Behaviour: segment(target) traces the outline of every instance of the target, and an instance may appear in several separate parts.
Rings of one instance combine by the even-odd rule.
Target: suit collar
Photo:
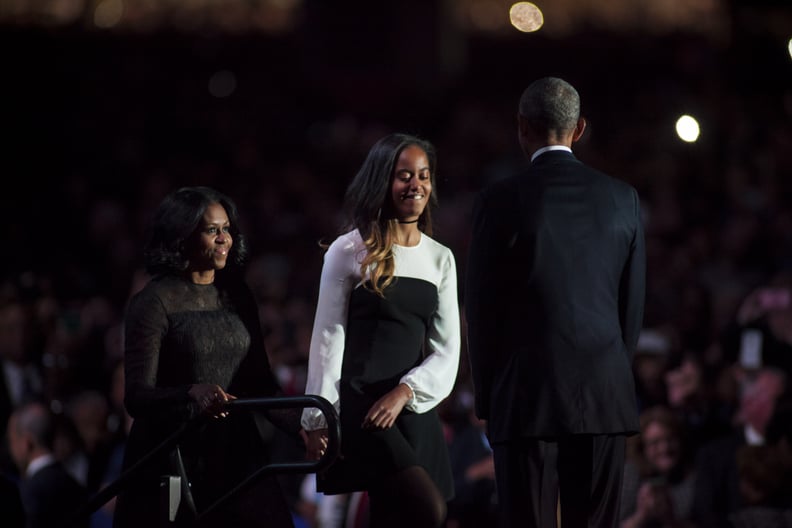
[[[571,148],[564,145],[547,145],[536,150],[532,155],[530,159],[531,162],[535,162],[536,158],[547,152],[556,151],[565,151],[571,153]]]
[[[530,164],[532,166],[544,164],[549,162],[566,160],[567,161],[577,161],[577,159],[571,151],[566,149],[560,150],[555,149],[542,152],[538,155],[534,157]]]
[[[31,461],[28,465],[25,472],[25,478],[30,479],[43,468],[55,463],[56,461],[52,454],[46,454],[38,457]]]

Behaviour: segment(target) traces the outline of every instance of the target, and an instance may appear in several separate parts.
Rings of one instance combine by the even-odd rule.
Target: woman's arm
[[[161,414],[171,412],[186,418],[200,411],[197,404],[191,405],[192,399],[188,393],[190,389],[189,385],[177,387],[158,387],[156,383],[159,369],[162,341],[168,330],[169,324],[165,308],[156,293],[147,287],[130,301],[124,321],[125,344],[124,359],[125,383],[125,405],[130,415],[135,419],[148,414]]]
[[[349,300],[355,282],[359,280],[355,257],[357,249],[350,239],[344,237],[336,240],[328,249],[325,255],[320,282],[319,294],[310,347],[307,380],[305,393],[325,397],[340,413],[339,396],[339,386],[344,349]],[[327,427],[325,418],[317,408],[307,408],[303,411],[302,420],[303,429],[310,431]]]
[[[400,381],[412,390],[412,397],[404,406],[414,412],[421,413],[432,409],[449,395],[455,383],[459,362],[461,341],[456,269],[453,254],[448,249],[443,266],[442,278],[438,286],[438,307],[431,320],[427,335],[428,355],[420,365],[410,370]]]

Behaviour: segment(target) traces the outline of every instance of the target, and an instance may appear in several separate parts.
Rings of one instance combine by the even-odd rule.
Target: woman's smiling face
[[[428,158],[424,150],[416,145],[410,145],[402,150],[396,162],[392,179],[391,196],[396,217],[400,222],[411,222],[417,220],[427,206],[432,190],[432,177]]]
[[[206,209],[199,225],[191,239],[191,249],[190,262],[192,270],[199,271],[219,270],[225,267],[230,249],[233,243],[230,231],[230,224],[228,216],[223,206],[218,203],[211,203]]]

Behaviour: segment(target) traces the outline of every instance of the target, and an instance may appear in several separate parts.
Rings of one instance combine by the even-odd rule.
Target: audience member
[[[646,409],[667,403],[667,389],[665,379],[673,346],[671,337],[662,329],[645,328],[640,331],[638,342],[633,360],[633,368],[639,409]]]
[[[734,406],[731,402],[717,397],[714,393],[714,387],[705,381],[705,370],[700,358],[692,353],[685,353],[670,361],[665,374],[665,384],[667,388],[667,404],[676,414],[682,418],[688,441],[694,450],[712,440],[729,433]]]
[[[43,391],[43,380],[39,366],[34,360],[35,353],[33,349],[35,328],[34,323],[34,316],[30,308],[19,300],[11,299],[0,305],[0,437],[4,437],[7,423],[13,409],[23,404],[41,398]],[[13,471],[14,465],[4,445],[0,449],[0,470]]]
[[[628,444],[628,459],[625,465],[621,511],[621,528],[658,527],[676,527],[691,526],[688,522],[692,506],[694,483],[692,463],[685,441],[685,432],[682,421],[668,408],[659,406],[644,410],[640,416],[640,436],[631,438]]]
[[[730,528],[792,528],[792,504],[789,497],[784,495],[784,482],[792,468],[782,465],[772,445],[744,445],[737,451],[737,463],[739,479],[739,489],[742,506],[727,516]]]
[[[721,526],[728,515],[744,507],[744,501],[740,491],[740,479],[738,467],[738,452],[742,446],[758,446],[764,444],[765,429],[773,413],[776,401],[785,390],[786,376],[776,369],[765,368],[750,378],[743,379],[739,408],[735,416],[735,428],[731,434],[714,440],[699,450],[696,463],[696,477],[693,507],[691,518],[702,528]]]
[[[55,458],[52,449],[54,434],[54,420],[49,410],[40,403],[27,403],[15,410],[10,417],[7,430],[11,454],[21,473],[20,493],[27,520],[27,528],[52,528],[69,520],[69,516],[87,501],[88,495],[84,487],[72,478]],[[88,526],[88,519],[74,526]]]
[[[725,329],[723,341],[727,356],[730,360],[749,370],[766,366],[778,368],[792,376],[792,272],[784,272],[773,277],[767,285],[758,288],[749,293],[741,304],[734,323]]]
[[[26,519],[20,495],[19,489],[16,483],[4,475],[0,474],[0,516],[3,520],[3,525],[7,528],[24,528]]]
[[[485,526],[496,526],[498,518],[494,460],[491,447],[486,436],[486,424],[477,418],[471,406],[465,416],[464,423],[454,430],[449,446],[452,471],[454,476],[455,496],[449,503],[447,527],[452,528],[473,528]]]

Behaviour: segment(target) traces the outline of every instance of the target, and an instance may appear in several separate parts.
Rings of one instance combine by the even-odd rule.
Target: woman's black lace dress
[[[219,277],[214,284],[199,285],[177,277],[157,277],[130,301],[125,321],[125,346],[126,406],[134,421],[126,449],[124,467],[128,467],[148,452],[186,420],[200,413],[198,406],[187,394],[192,384],[207,383],[220,385],[229,393],[240,398],[273,396],[280,392],[265,351],[255,302],[248,288],[243,283],[224,284]],[[199,512],[266,461],[266,451],[252,414],[247,411],[239,411],[221,419],[208,419],[180,447]],[[205,526],[292,526],[290,513],[275,478],[270,477],[217,512],[216,516],[206,521]],[[115,527],[152,527],[158,524],[159,485],[160,475],[173,474],[168,457],[164,456],[152,464],[134,484],[119,495],[115,517]],[[295,436],[299,429],[299,409],[268,413],[273,423]]]

